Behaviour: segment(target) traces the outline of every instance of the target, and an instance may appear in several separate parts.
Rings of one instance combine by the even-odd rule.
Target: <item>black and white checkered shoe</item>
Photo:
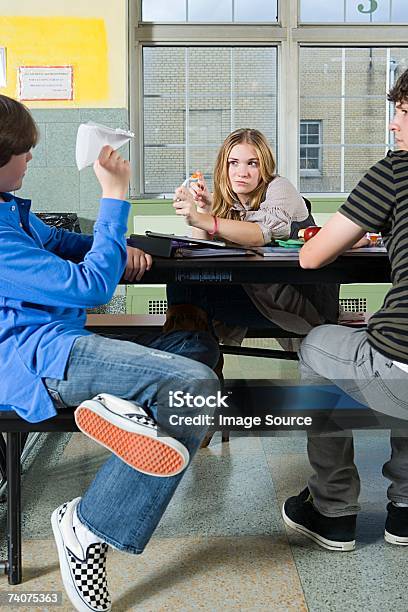
[[[74,516],[80,497],[66,503],[57,508],[52,514],[51,522],[58,551],[62,580],[67,594],[74,608],[80,612],[108,612],[111,608],[111,601],[107,586],[106,571],[106,556],[108,545],[92,534],[86,527],[81,524],[81,528],[87,532],[87,538],[78,538],[74,524]]]

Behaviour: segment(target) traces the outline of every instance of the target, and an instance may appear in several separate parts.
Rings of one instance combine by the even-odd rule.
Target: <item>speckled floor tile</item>
[[[386,488],[388,483],[381,475],[381,466],[388,456],[388,441],[386,432],[368,434],[359,431],[356,437],[356,463],[360,473],[362,484],[360,499],[362,509],[357,522],[357,549],[351,553],[335,553],[325,550],[288,528],[289,539],[310,612],[377,612],[382,611],[405,612],[408,608],[406,590],[408,577],[407,550],[403,547],[392,546],[384,542],[383,537],[386,514]],[[298,493],[305,485],[311,470],[304,452],[279,456],[271,454],[267,457],[280,507],[288,496]]]
[[[110,550],[107,564],[110,590],[113,602],[113,611],[122,612],[135,610],[140,612],[209,610],[214,611],[236,610],[245,611],[264,610],[280,612],[308,612],[292,556],[285,537],[265,537],[203,538],[153,539],[143,555],[134,556]],[[24,551],[24,584],[12,587],[8,586],[5,578],[0,578],[0,591],[63,591],[54,543],[50,540],[25,542]],[[69,612],[72,608],[63,592],[63,605],[52,609],[57,611]],[[18,607],[23,612],[44,611],[44,608]]]
[[[186,473],[177,491],[163,517],[157,531],[158,535],[169,537],[191,535],[257,535],[274,533],[278,531],[282,532],[282,525],[276,501],[276,496],[264,455],[253,455],[205,456],[200,454]]]
[[[288,433],[276,431],[278,432],[269,432],[268,435],[264,435],[260,439],[266,455],[281,455],[285,453],[297,453],[306,454],[306,442],[307,444],[306,432],[302,431],[296,431]]]
[[[406,587],[408,576],[406,557],[407,552],[404,548],[386,544],[380,536],[375,540],[365,544],[360,541],[359,534],[361,525],[358,524],[357,549],[349,553],[335,553],[323,550],[293,531],[290,537],[291,546],[310,612],[345,612],[345,610],[353,612],[407,612],[407,591]],[[360,516],[360,521],[365,519]]]
[[[273,485],[264,454],[258,439],[253,438],[250,453],[243,450],[251,439],[238,437],[230,443],[201,450],[186,473],[160,523],[157,532],[161,537],[171,537],[191,535],[252,535],[269,534],[283,530]],[[110,454],[81,434],[74,434],[59,463],[48,476],[41,495],[41,513],[33,512],[28,516],[26,533],[38,538],[46,537],[49,532],[49,516],[58,505],[77,496],[81,496],[91,482],[98,468]]]
[[[308,479],[312,472],[305,453],[298,453],[288,454],[282,453],[281,455],[275,454],[271,454],[267,455],[267,461],[270,469],[276,495],[279,501],[286,498],[287,496],[299,493],[305,486]]]

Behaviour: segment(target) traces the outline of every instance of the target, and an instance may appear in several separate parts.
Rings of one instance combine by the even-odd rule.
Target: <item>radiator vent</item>
[[[166,314],[167,308],[167,300],[162,299],[158,299],[154,300],[154,299],[148,301],[148,314],[157,315],[161,315]]]
[[[341,298],[339,301],[340,307],[344,312],[367,312],[367,298]]]
[[[339,300],[341,309],[345,312],[367,312],[367,298],[343,298]],[[167,301],[163,299],[152,299],[148,301],[148,314],[161,315],[166,314],[167,308]]]

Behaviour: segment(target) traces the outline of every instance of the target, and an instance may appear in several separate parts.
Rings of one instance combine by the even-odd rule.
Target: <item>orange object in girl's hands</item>
[[[191,182],[192,182],[196,183],[198,180],[202,180],[203,179],[203,175],[200,171],[196,171],[187,178],[186,179],[183,183],[182,185],[187,188],[189,187]]]

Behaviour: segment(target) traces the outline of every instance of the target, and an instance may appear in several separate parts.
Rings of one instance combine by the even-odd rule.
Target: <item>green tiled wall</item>
[[[75,160],[75,147],[77,130],[80,123],[92,121],[112,127],[128,129],[128,109],[98,108],[100,109],[79,109],[33,110],[32,113],[40,129],[40,141],[33,151],[33,157],[24,181],[23,187],[19,192],[20,196],[31,198],[33,203],[33,211],[38,212],[48,211],[57,212],[76,212],[80,218],[82,231],[90,231],[96,217],[100,195],[100,188],[92,168],[87,168],[78,173]],[[121,148],[121,153],[128,157],[128,146]]]

